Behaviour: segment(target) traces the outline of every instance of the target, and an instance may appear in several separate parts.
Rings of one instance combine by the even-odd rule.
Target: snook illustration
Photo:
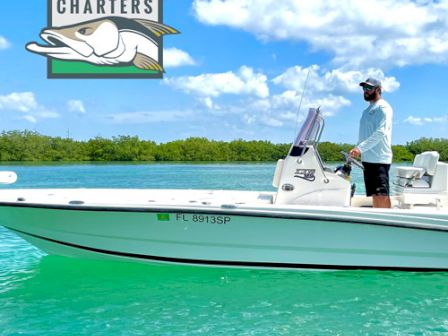
[[[169,26],[154,21],[141,19],[131,19],[119,17],[107,17],[73,25],[54,28],[43,29],[40,36],[48,45],[40,45],[35,42],[28,43],[26,47],[29,51],[48,57],[62,60],[75,61],[82,61],[98,65],[125,65],[134,64],[138,69],[152,70],[164,73],[159,56],[158,49],[163,36],[169,34],[179,34],[177,30]]]

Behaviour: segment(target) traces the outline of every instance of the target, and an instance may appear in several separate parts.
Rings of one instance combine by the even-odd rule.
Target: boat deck
[[[153,206],[158,205],[171,206],[175,205],[180,206],[209,206],[242,205],[246,204],[255,205],[263,205],[272,204],[275,196],[274,192],[245,191],[225,190],[179,190],[175,189],[171,190],[145,189],[38,189],[17,189],[13,190],[4,190],[0,191],[0,203],[8,202],[31,204],[70,205],[113,206]]]
[[[251,208],[276,210],[285,209],[293,211],[308,208],[318,208],[318,205],[273,204],[276,194],[275,192],[224,190],[160,189],[83,189],[22,189],[0,190],[0,204],[30,205],[59,206],[66,207],[75,206],[79,207],[148,208],[229,208]],[[393,208],[420,211],[432,211],[436,209],[448,212],[448,206],[446,200],[439,204],[403,206],[399,201],[399,196],[391,196]],[[361,195],[356,195],[352,198],[351,207],[345,209],[367,211],[372,208],[372,198]],[[339,208],[337,207],[323,207],[327,208]]]

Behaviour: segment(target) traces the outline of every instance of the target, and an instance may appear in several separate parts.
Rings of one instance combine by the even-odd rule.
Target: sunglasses
[[[374,86],[366,85],[363,86],[363,91],[369,91],[375,88]]]

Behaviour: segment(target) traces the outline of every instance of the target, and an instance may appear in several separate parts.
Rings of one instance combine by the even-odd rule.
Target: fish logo
[[[47,57],[49,66],[48,78],[131,78],[135,77],[154,78],[162,78],[165,71],[163,65],[163,36],[173,34],[179,34],[178,30],[153,19],[149,19],[144,15],[123,16],[113,15],[103,15],[105,11],[103,7],[100,17],[95,18],[95,14],[79,16],[79,12],[67,13],[66,9],[61,13],[56,13],[56,22],[71,22],[64,25],[52,26],[53,15],[49,21],[49,27],[42,29],[40,36],[46,44],[31,42],[25,46],[28,51]],[[91,20],[77,21],[78,16],[84,18],[89,18]],[[56,8],[61,9],[61,2],[59,1]],[[64,18],[69,14],[69,20]]]

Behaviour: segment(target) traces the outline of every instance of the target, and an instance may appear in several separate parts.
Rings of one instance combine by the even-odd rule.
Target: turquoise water
[[[360,271],[318,272],[248,270],[170,266],[157,266],[124,262],[79,260],[45,255],[8,231],[0,227],[0,335],[448,335],[448,273],[421,274],[417,273]],[[270,183],[274,168],[274,164],[234,164],[188,165],[159,164],[149,165],[84,165],[44,166],[2,166],[1,170],[12,169],[18,173],[19,180],[15,187],[77,187],[198,188],[272,190]],[[358,182],[362,176],[355,170],[353,178]],[[362,183],[358,183],[358,192],[362,192]]]

